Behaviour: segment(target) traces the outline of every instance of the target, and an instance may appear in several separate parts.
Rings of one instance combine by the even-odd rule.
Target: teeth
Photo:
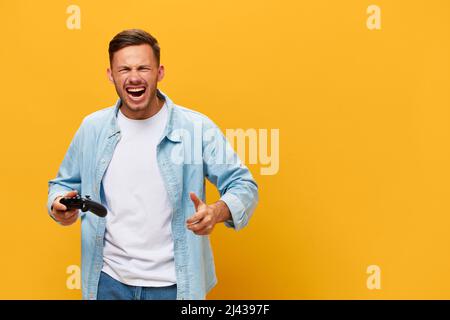
[[[128,88],[127,91],[133,92],[137,92],[145,90],[145,88]]]

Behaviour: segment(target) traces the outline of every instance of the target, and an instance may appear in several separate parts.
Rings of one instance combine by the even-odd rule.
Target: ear
[[[110,68],[107,68],[107,74],[108,78],[111,83],[114,83],[114,78],[113,80],[112,72]]]
[[[165,74],[165,70],[164,65],[160,65],[158,69],[158,79],[157,79],[159,83],[162,79],[163,79]]]

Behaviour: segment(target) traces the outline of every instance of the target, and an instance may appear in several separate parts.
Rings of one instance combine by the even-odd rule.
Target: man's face
[[[157,62],[152,49],[148,44],[129,46],[121,49],[114,53],[111,63],[111,67],[107,71],[110,81],[114,83],[117,93],[121,99],[122,105],[127,113],[137,119],[151,116],[152,111],[150,106],[155,96],[157,87],[157,82],[161,81],[164,75],[164,68],[162,65],[158,67]]]

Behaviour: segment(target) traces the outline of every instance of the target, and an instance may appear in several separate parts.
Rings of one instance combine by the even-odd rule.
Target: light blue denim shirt
[[[165,98],[168,109],[168,119],[164,132],[157,147],[157,160],[173,209],[171,225],[174,245],[174,254],[177,284],[177,299],[205,299],[205,295],[216,285],[217,281],[212,250],[208,236],[199,236],[186,228],[185,221],[196,211],[188,193],[193,191],[205,202],[205,178],[215,185],[220,193],[220,197],[229,207],[232,217],[225,225],[238,231],[248,224],[258,202],[258,187],[249,170],[240,160],[219,128],[206,116],[198,112],[174,104],[166,94],[158,89],[158,96]],[[81,196],[90,195],[92,200],[105,203],[102,179],[112,157],[115,147],[121,136],[117,121],[117,114],[121,103],[120,98],[115,105],[95,112],[85,117],[71,142],[60,167],[56,178],[49,181],[47,209],[51,217],[51,206],[55,198],[76,189]],[[96,299],[99,279],[103,264],[103,251],[106,220],[89,212],[81,213],[82,245],[81,277],[83,299]]]

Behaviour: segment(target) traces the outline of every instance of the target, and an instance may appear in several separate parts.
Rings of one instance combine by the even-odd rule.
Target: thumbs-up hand
[[[186,220],[187,228],[193,232],[198,235],[209,235],[212,231],[215,225],[218,221],[219,213],[215,205],[208,205],[198,198],[196,194],[190,191],[190,197],[194,205],[196,212],[190,218]]]

